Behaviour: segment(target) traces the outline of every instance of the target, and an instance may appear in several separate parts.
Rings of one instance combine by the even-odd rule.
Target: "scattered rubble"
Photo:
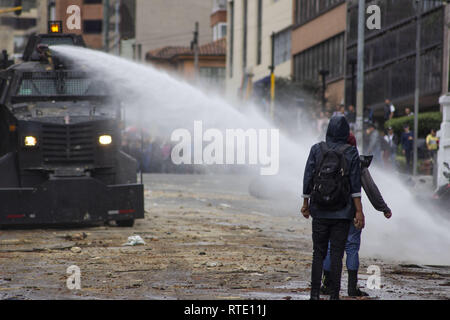
[[[83,250],[79,247],[73,247],[69,250],[72,252],[75,253],[79,253]]]
[[[133,235],[135,236],[129,236],[128,239],[127,243],[124,243],[123,246],[132,246],[141,245],[145,245],[145,243],[143,239],[138,235]]]

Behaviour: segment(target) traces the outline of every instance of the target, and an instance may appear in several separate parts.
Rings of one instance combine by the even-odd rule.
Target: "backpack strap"
[[[319,170],[322,164],[324,157],[324,156],[330,149],[326,143],[326,142],[323,141],[319,143],[320,151],[321,151],[317,160],[318,160],[316,163],[315,173],[317,173]]]
[[[345,158],[345,152],[352,147],[352,146],[348,144],[344,144],[344,145],[339,146],[336,150],[342,154],[342,158],[341,161],[342,161],[341,165],[344,169],[344,174],[348,174],[348,171],[347,162]]]

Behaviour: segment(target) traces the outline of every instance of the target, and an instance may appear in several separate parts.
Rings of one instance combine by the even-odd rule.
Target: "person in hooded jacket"
[[[311,147],[304,173],[303,186],[303,196],[304,200],[301,212],[305,218],[312,216],[313,257],[311,275],[311,300],[319,300],[323,266],[323,262],[327,254],[328,244],[330,242],[330,278],[332,283],[331,288],[330,299],[338,300],[339,296],[342,268],[342,260],[350,227],[352,220],[357,228],[362,229],[365,224],[361,201],[361,173],[360,158],[356,147],[352,146],[346,147],[343,152],[347,165],[350,191],[344,207],[336,210],[325,210],[311,199],[311,194],[313,190],[313,182],[317,165],[323,159],[321,143],[317,143]],[[347,142],[350,132],[348,123],[344,116],[334,116],[330,120],[327,130],[326,139],[326,144],[328,148],[335,150],[341,149]]]
[[[361,230],[352,225],[351,224],[345,248],[346,256],[346,264],[348,275],[348,295],[352,297],[369,296],[366,292],[360,290],[357,285],[357,277],[359,266],[359,253],[361,238]],[[360,156],[361,164],[361,184],[373,207],[378,211],[383,212],[384,216],[388,219],[392,216],[391,210],[385,202],[369,171],[369,167],[373,156]],[[328,252],[323,265],[324,272],[323,285],[320,291],[324,294],[329,294],[331,285],[330,272],[330,248],[328,248]],[[356,140],[353,134],[350,133],[347,143],[356,147]]]

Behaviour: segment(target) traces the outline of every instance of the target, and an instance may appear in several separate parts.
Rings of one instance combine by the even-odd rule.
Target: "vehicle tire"
[[[130,219],[126,220],[117,220],[116,222],[117,226],[122,227],[133,227],[134,223],[134,219]]]

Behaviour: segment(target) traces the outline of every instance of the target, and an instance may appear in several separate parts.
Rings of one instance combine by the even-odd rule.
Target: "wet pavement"
[[[62,228],[16,229],[0,230],[0,299],[287,299],[308,299],[312,250],[311,235],[311,221],[299,216],[298,201],[282,199],[263,200],[252,197],[247,190],[252,177],[239,175],[166,175],[153,174],[144,176],[146,215],[145,220],[137,220],[134,228],[120,228],[112,224],[103,226]],[[372,299],[450,299],[450,266],[407,265],[396,262],[362,258],[359,277],[359,286],[364,287],[369,276],[366,269],[371,265],[379,266],[381,273],[380,289],[364,289]],[[81,290],[67,289],[67,268],[73,265],[80,267]],[[145,245],[125,246],[128,236],[138,235],[145,241]],[[346,300],[346,273],[344,269],[341,293]]]

